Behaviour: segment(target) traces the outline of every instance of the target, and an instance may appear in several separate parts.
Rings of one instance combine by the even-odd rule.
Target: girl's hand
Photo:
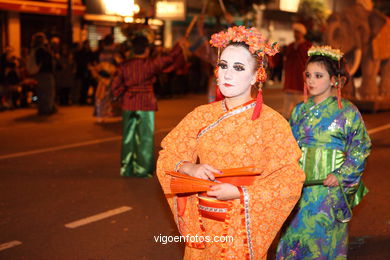
[[[335,187],[339,185],[337,178],[332,174],[329,174],[325,180],[324,179],[323,185],[326,186],[331,187]]]
[[[211,166],[207,164],[202,164],[184,163],[180,168],[178,171],[181,173],[187,174],[187,175],[198,178],[208,180],[215,180],[213,173],[221,173],[220,171]]]
[[[231,184],[227,183],[221,183],[223,184],[218,184],[211,187],[211,191],[208,191],[207,194],[208,196],[212,196],[217,198],[219,200],[227,200],[236,199],[240,198],[240,193],[237,187]]]

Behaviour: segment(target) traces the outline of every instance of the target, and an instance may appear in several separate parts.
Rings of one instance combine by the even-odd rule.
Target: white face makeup
[[[245,47],[239,46],[229,46],[222,52],[218,66],[218,85],[223,95],[227,98],[243,98],[250,97],[251,90],[251,86],[256,82],[255,61],[249,51]]]
[[[308,64],[305,72],[306,78],[306,83],[308,87],[309,92],[314,98],[315,103],[320,103],[328,97],[332,95],[332,88],[330,75],[323,64],[317,62],[313,62]]]

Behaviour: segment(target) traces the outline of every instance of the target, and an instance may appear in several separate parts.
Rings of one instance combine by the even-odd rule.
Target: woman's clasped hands
[[[188,162],[180,166],[179,172],[186,174],[190,176],[202,179],[214,181],[218,182],[215,178],[214,173],[222,174],[221,171],[207,164],[196,164]],[[240,197],[240,193],[237,187],[231,184],[227,183],[220,183],[210,187],[211,190],[207,192],[207,196],[212,196],[220,200],[226,200],[237,199]]]

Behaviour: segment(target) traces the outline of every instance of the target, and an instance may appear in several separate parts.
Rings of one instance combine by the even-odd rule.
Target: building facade
[[[66,39],[68,30],[67,27],[67,15],[68,5],[67,0],[47,0],[43,1],[17,0],[0,0],[0,27],[1,30],[0,43],[3,50],[7,46],[12,46],[16,56],[20,56],[22,48],[28,48],[30,44],[32,35],[38,32],[45,32],[49,38],[56,36],[62,40]],[[81,0],[72,0],[72,33],[74,41],[79,41],[82,36],[81,26],[82,18],[85,13],[86,8]]]

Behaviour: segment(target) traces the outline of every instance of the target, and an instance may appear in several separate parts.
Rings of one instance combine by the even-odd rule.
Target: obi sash
[[[260,173],[250,172],[246,171],[246,168],[253,168],[251,167],[240,167],[242,168],[225,169],[222,174],[215,174],[215,177],[218,182],[200,179],[176,172],[171,172],[167,171],[166,174],[171,175],[171,192],[176,194],[176,203],[175,201],[178,216],[183,216],[186,208],[188,194],[192,194],[201,192],[201,199],[198,195],[198,208],[201,216],[220,221],[225,221],[225,217],[230,208],[231,201],[222,201],[218,200],[213,197],[208,197],[205,191],[209,190],[209,187],[218,183],[229,183],[238,187],[252,185],[255,180],[256,175]],[[223,213],[225,214],[218,214]]]
[[[212,219],[218,221],[224,222],[226,218],[226,216],[231,207],[231,203],[227,201],[221,201],[214,198],[208,197],[207,196],[207,195],[202,193],[202,195],[198,195],[198,209],[202,217]]]
[[[212,219],[218,221],[225,222],[227,214],[231,208],[231,201],[222,201],[217,199],[213,197],[208,197],[206,193],[201,193],[197,196],[198,198],[198,207],[201,217]],[[228,183],[232,184],[236,186],[247,186],[252,184],[256,176],[237,176],[235,177],[228,177],[216,178],[220,181],[224,183]]]
[[[345,153],[339,150],[318,148],[319,147],[301,147],[302,152],[302,156],[299,162],[302,168],[306,175],[306,180],[305,184],[309,184],[313,181],[317,181],[321,180],[326,179],[327,175],[332,172],[336,169],[341,167],[345,160]]]

